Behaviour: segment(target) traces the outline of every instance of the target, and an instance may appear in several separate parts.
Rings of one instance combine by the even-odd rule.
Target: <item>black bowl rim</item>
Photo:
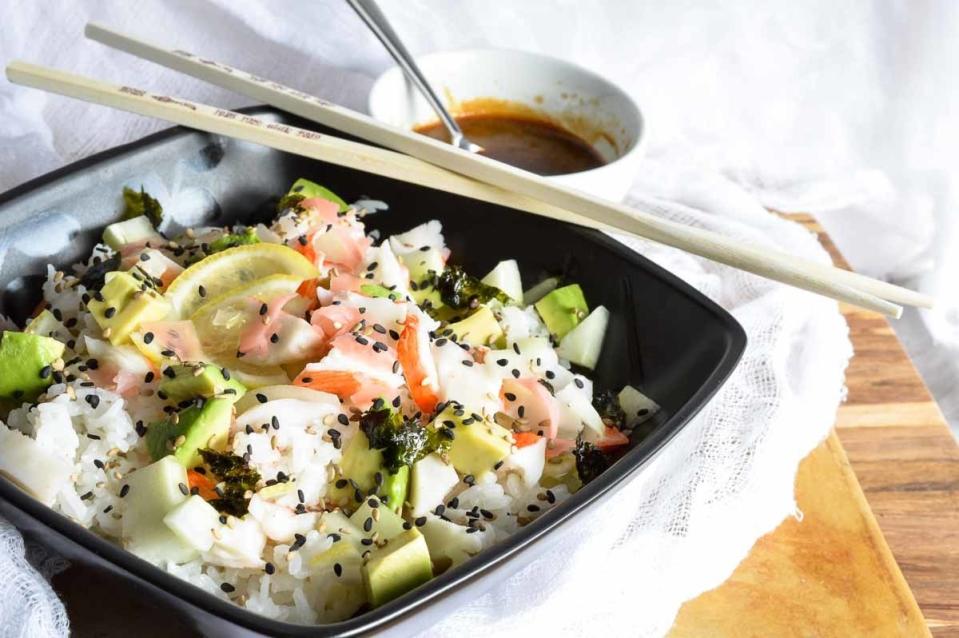
[[[220,599],[143,560],[107,539],[98,535],[32,498],[4,477],[0,477],[0,498],[59,535],[108,561],[139,581],[158,588],[179,599],[244,628],[268,635],[352,637],[376,630],[383,630],[411,615],[424,611],[428,605],[460,588],[529,547],[602,498],[611,496],[627,479],[637,473],[697,414],[720,388],[738,364],[747,343],[745,331],[732,315],[681,279],[609,236],[589,229],[580,229],[594,241],[613,251],[623,253],[640,268],[646,269],[711,313],[723,329],[726,337],[726,349],[717,366],[704,383],[683,406],[597,478],[557,507],[547,512],[512,536],[481,553],[478,558],[447,571],[420,587],[382,606],[346,620],[328,624],[306,625],[273,620]],[[102,151],[31,180],[0,194],[0,207],[80,171],[126,154],[170,139],[192,135],[215,137],[192,129],[177,126],[158,131],[140,139]],[[251,115],[289,117],[286,113],[264,106],[252,106],[238,110]]]

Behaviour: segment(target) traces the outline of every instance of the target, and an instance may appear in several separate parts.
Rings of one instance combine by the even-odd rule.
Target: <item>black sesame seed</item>
[[[335,533],[331,533],[326,536],[334,543],[338,542],[342,539],[341,538],[340,534]]]
[[[550,380],[554,379],[556,375],[553,371],[547,370],[545,373],[546,378]]]
[[[555,503],[556,499],[555,495],[551,490],[547,489],[545,493],[548,502],[551,504]]]
[[[526,509],[530,512],[537,512],[541,509],[538,505],[534,504],[529,504]]]
[[[199,284],[197,292],[201,298],[206,297],[206,290],[204,286]]]
[[[100,367],[99,366],[98,360],[94,358],[89,358],[85,363],[88,368],[92,370],[96,370]]]
[[[337,417],[337,421],[341,424],[345,426],[349,426],[349,420],[346,414],[340,413]]]
[[[264,567],[264,570],[266,574],[271,575],[276,572],[275,571],[275,567],[272,562],[267,562]]]
[[[385,327],[378,323],[374,323],[372,327],[374,331],[375,331],[381,334],[386,334],[386,330]]]
[[[524,418],[525,412],[525,406],[518,406],[517,413],[519,417],[520,418]]]
[[[189,494],[189,490],[186,484],[182,483],[177,484],[179,489],[182,494],[187,495]]]
[[[375,508],[379,507],[380,502],[375,498],[370,498],[367,502],[367,503],[371,508]]]
[[[155,377],[155,373],[152,371],[148,371],[144,377],[144,382],[148,384],[149,383],[153,381]]]
[[[373,544],[373,540],[370,538],[363,538],[362,540],[361,538],[361,543],[365,546],[369,546]]]
[[[517,397],[514,393],[506,392],[508,393],[504,393],[505,398],[509,401],[515,401]]]
[[[278,417],[274,415],[271,419],[271,424],[274,430],[278,430],[280,427],[280,423]]]
[[[357,489],[354,490],[354,500],[358,503],[362,503],[365,497],[364,496],[361,490],[357,488]]]
[[[504,367],[508,364],[508,360],[503,358],[496,360],[497,365]]]
[[[113,505],[109,505],[102,510],[102,511],[104,514],[108,513],[113,510]]]
[[[469,527],[465,530],[467,534],[474,533],[480,530],[477,529],[479,528],[473,527]]]
[[[463,477],[463,482],[471,486],[475,484],[475,477],[471,474],[467,474],[467,475]]]
[[[473,367],[474,365],[474,361],[470,360],[463,360],[461,361],[462,365],[469,367]]]
[[[584,384],[582,380],[578,378],[574,378],[574,384],[578,387],[576,388],[582,389],[584,388]]]
[[[85,397],[85,401],[91,406],[91,408],[95,409],[99,406],[100,400],[99,396],[95,394],[89,394]]]
[[[413,525],[408,521],[404,521],[402,526],[404,530],[408,530],[412,529]]]
[[[458,509],[459,507],[459,502],[458,497],[454,497],[448,502],[447,506],[453,509]]]
[[[367,517],[364,522],[363,525],[363,530],[366,532],[370,532],[372,529],[373,524],[373,520],[372,517]]]
[[[400,337],[399,333],[395,330],[391,329],[388,332],[389,336],[394,340],[398,340]]]
[[[162,372],[163,375],[173,380],[176,376],[176,374],[172,367],[166,367]]]
[[[274,344],[278,343],[279,341],[279,336],[277,333],[273,333],[270,337],[270,342]]]
[[[342,574],[342,567],[340,563],[335,563],[333,566],[333,570],[336,576],[336,577],[340,577]]]
[[[266,403],[268,400],[266,396],[264,394],[260,393],[256,393],[255,396],[257,400],[261,403]]]
[[[224,582],[225,583],[221,583],[220,588],[223,592],[228,593],[232,593],[235,591],[235,587],[232,585],[228,583]]]
[[[519,370],[514,368],[514,369],[511,370],[511,373],[513,377],[518,379],[519,378],[521,373],[520,372]]]
[[[129,484],[124,484],[121,488],[119,492],[119,496],[120,498],[124,498],[129,492],[130,488]]]
[[[116,308],[111,306],[112,307],[108,307],[104,310],[104,314],[105,318],[109,319],[116,315],[117,310]]]
[[[172,357],[176,356],[176,352],[170,349],[165,349],[161,351],[161,355],[165,357]]]
[[[434,512],[437,516],[442,516],[445,511],[446,507],[442,504],[438,504],[435,509]]]
[[[422,516],[415,519],[414,523],[417,527],[421,527],[426,524],[427,520],[426,516]]]
[[[89,491],[84,494],[80,496],[81,500],[88,500],[92,499],[94,495],[92,491]]]
[[[102,470],[105,466],[103,462],[99,459],[94,459],[93,463],[97,468]]]
[[[339,489],[343,489],[347,486],[349,482],[345,479],[340,479],[335,482],[335,487]]]
[[[51,376],[53,371],[52,366],[48,365],[40,369],[39,374],[40,378],[45,379]]]

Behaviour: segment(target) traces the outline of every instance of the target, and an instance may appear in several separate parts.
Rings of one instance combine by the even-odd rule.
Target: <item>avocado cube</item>
[[[217,398],[205,401],[201,407],[192,406],[167,419],[151,424],[148,429],[146,437],[147,448],[153,459],[160,459],[172,453],[177,461],[187,468],[201,464],[202,460],[199,450],[208,448],[222,451],[226,446],[231,425],[233,421],[233,400]]]
[[[333,542],[333,544],[330,548],[313,557],[310,561],[310,566],[316,571],[320,571],[326,569],[333,571],[335,564],[339,564],[343,571],[354,571],[358,575],[363,562],[360,550],[352,544],[343,540]]]
[[[375,474],[382,471],[382,454],[381,450],[370,448],[369,440],[363,431],[357,431],[346,447],[339,464],[340,471],[339,476],[345,479],[354,481],[365,495],[373,487]],[[338,488],[335,483],[342,479],[337,478],[328,490],[329,500],[340,505],[355,504],[354,495],[355,489],[350,483]]]
[[[406,531],[394,538],[384,547],[373,552],[368,561],[362,568],[363,579],[370,604],[375,608],[390,601],[432,579],[432,568],[428,547],[422,534],[416,528]]]
[[[219,397],[235,402],[241,398],[246,392],[246,388],[239,382],[232,378],[224,377],[223,369],[209,364],[178,364],[170,366],[171,372],[165,373],[159,385],[159,389],[165,393],[171,401],[176,402],[202,397],[206,398]]]
[[[172,457],[166,457],[158,461],[135,471],[127,477],[126,508],[123,515],[121,535],[128,549],[142,558],[155,563],[166,560],[176,563],[188,562],[197,556],[196,550],[177,536],[163,521],[164,517],[177,506],[186,501],[188,497],[180,486],[187,486],[186,469]]]
[[[4,331],[0,345],[0,398],[31,401],[52,384],[51,364],[61,358],[65,348],[63,344],[49,337],[20,332]]]
[[[359,551],[364,551],[366,548],[362,545],[361,541],[365,536],[361,529],[355,526],[347,516],[340,510],[333,510],[321,514],[319,523],[317,527],[319,531],[328,535],[335,534],[339,536],[341,540],[347,542]]]
[[[534,305],[547,328],[556,340],[561,340],[566,334],[580,323],[590,312],[581,288],[577,283],[552,290],[538,301]]]
[[[60,321],[58,321],[50,310],[44,309],[25,326],[24,333],[48,337],[65,342],[71,339],[71,334]]]
[[[431,273],[438,274],[442,272],[445,268],[445,263],[439,250],[435,248],[431,248],[425,251],[417,250],[400,255],[400,259],[407,268],[412,282],[420,283],[431,278]]]
[[[325,199],[338,205],[341,212],[348,210],[349,207],[343,199],[328,189],[307,179],[300,178],[295,181],[290,190],[280,203],[293,197],[297,200],[317,198]]]
[[[451,324],[447,327],[456,335],[458,341],[466,343],[473,347],[490,345],[501,341],[504,337],[503,331],[490,308],[483,305],[466,318],[460,321]]]
[[[350,523],[369,537],[378,533],[377,540],[389,540],[401,534],[404,530],[403,526],[404,520],[396,513],[375,497],[368,497],[350,517]],[[376,516],[372,515],[375,509],[379,510]],[[371,506],[371,502],[376,503],[376,507]]]
[[[170,304],[164,297],[146,283],[138,281],[131,273],[115,271],[107,274],[105,284],[100,292],[103,302],[93,298],[87,305],[97,323],[104,332],[104,336],[114,345],[118,345],[126,341],[132,331],[142,323],[164,319],[170,312]]]
[[[431,427],[440,428],[444,421],[452,421],[455,425],[454,431],[455,436],[446,455],[449,461],[459,473],[472,475],[477,478],[492,470],[495,465],[510,454],[513,442],[511,431],[489,420],[476,421],[471,417],[456,417],[452,408],[448,408],[432,421]],[[466,419],[471,421],[467,424],[463,424]]]

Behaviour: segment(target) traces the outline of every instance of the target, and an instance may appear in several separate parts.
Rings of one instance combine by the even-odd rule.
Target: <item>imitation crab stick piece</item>
[[[313,325],[322,330],[327,339],[332,339],[349,331],[360,321],[362,317],[357,308],[352,305],[343,303],[325,306],[314,311],[310,318]]]
[[[514,441],[517,448],[522,448],[537,443],[541,437],[535,433],[529,432],[515,432],[513,435]]]
[[[627,445],[630,443],[628,436],[618,429],[606,425],[604,436],[594,443],[595,447],[602,449],[607,449]]]
[[[351,372],[324,370],[304,370],[293,382],[294,384],[337,395],[341,400],[346,400],[359,391],[363,383],[362,375]]]
[[[208,501],[218,499],[219,497],[215,490],[215,481],[206,475],[194,470],[187,470],[188,485],[190,489],[196,488],[199,496]]]
[[[439,399],[435,390],[436,376],[435,365],[430,355],[427,342],[423,340],[420,329],[419,318],[415,313],[409,313],[406,318],[406,324],[396,347],[397,357],[408,385],[410,394],[419,409],[427,414],[432,413],[435,409]]]

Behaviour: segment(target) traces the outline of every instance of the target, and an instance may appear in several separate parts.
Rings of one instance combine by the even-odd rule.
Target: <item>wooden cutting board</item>
[[[940,412],[886,320],[875,314],[844,306],[855,354],[847,372],[848,400],[839,408],[835,431],[801,463],[796,481],[796,496],[803,518],[785,520],[775,531],[761,538],[725,584],[683,605],[675,622],[671,636],[926,636],[959,636],[959,450]],[[848,267],[819,226],[809,216],[790,216],[815,231],[840,266]]]

